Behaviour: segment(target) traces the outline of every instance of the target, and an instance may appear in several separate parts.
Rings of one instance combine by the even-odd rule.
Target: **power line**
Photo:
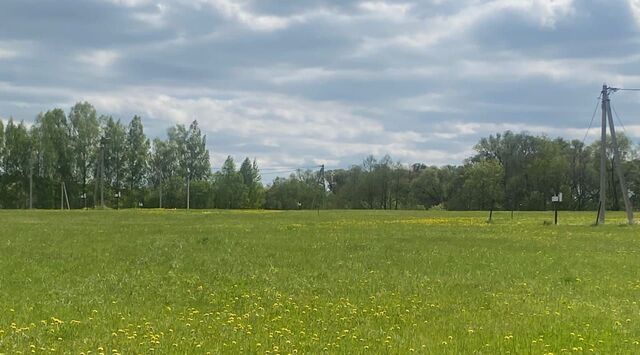
[[[597,99],[596,105],[594,111],[588,128],[582,141],[582,143],[583,145],[585,141],[593,124],[595,117],[597,113],[598,107],[600,104],[601,97],[600,95]]]
[[[263,172],[259,169],[261,175],[273,175],[278,174],[293,173],[299,171],[300,169],[291,170],[281,171],[271,171]]]
[[[318,168],[321,166],[317,165],[319,166],[297,167],[299,168],[289,167],[293,170],[309,170]],[[278,167],[276,168],[259,168],[260,171],[283,170],[282,169],[290,168],[288,167]]]
[[[626,129],[618,114],[613,105],[612,103],[611,106],[611,107],[615,115],[618,120],[618,121],[622,127],[625,134],[627,134]]]
[[[321,167],[321,165],[313,165],[315,166],[297,167],[288,167],[284,166],[278,167],[272,167],[262,168],[258,167],[258,170],[261,172],[267,171],[284,172],[303,170],[310,170],[317,169]],[[223,169],[221,168],[212,168],[213,171],[220,171]],[[287,170],[284,169],[289,169]]]
[[[620,88],[608,87],[607,90],[608,90],[608,94],[612,94],[617,92],[620,91],[640,91],[640,89],[636,88]]]

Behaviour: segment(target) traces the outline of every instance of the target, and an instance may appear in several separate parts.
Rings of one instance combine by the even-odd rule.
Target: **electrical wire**
[[[278,167],[258,168],[259,172],[267,171],[274,171],[274,173],[285,172],[290,172],[288,171],[294,172],[300,170],[311,170],[316,169],[322,167],[319,165],[316,166],[296,167],[288,167],[284,166]],[[221,171],[222,168],[212,168],[213,171]],[[289,169],[290,170],[285,170],[285,169]]]
[[[589,126],[586,132],[582,141],[583,146],[584,144],[584,143],[589,133],[590,129],[591,129],[600,104],[600,101],[602,96],[600,95],[597,99],[596,106],[593,113]]]
[[[283,171],[270,171],[264,172],[260,169],[258,169],[260,174],[263,175],[271,175],[280,174],[293,173],[298,171],[302,169],[289,170]]]
[[[618,120],[619,124],[622,126],[623,130],[624,133],[627,134],[626,129],[623,123],[613,105],[613,104],[610,103],[611,108],[615,115]]]

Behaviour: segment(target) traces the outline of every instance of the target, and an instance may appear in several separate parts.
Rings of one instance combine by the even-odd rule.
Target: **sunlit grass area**
[[[425,353],[566,353],[571,352],[640,353],[640,229],[624,225],[623,213],[609,213],[607,226],[592,227],[596,214],[560,212],[560,226],[543,225],[554,218],[551,212],[523,213],[495,212],[493,224],[486,223],[487,212],[429,212],[333,211],[307,212],[130,210],[126,211],[0,211],[0,353],[167,353]]]

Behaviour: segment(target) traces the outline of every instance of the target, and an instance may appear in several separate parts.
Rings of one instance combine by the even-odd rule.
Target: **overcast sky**
[[[296,0],[0,0],[0,117],[31,121],[38,113],[58,106],[66,111],[77,101],[88,100],[101,112],[128,122],[133,114],[141,114],[148,136],[163,136],[170,125],[198,120],[206,133],[214,167],[219,167],[226,155],[256,158],[262,167],[287,169],[324,163],[330,168],[347,167],[369,155],[389,155],[403,163],[458,164],[468,157],[479,137],[507,129],[582,139],[588,126],[603,82],[622,87],[640,87],[640,0],[433,0],[411,1]],[[614,105],[635,142],[640,139],[640,94],[627,92],[614,95]]]

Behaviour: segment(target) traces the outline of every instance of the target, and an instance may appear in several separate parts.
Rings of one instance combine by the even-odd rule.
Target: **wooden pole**
[[[617,141],[616,133],[612,116],[612,112],[609,99],[607,101],[607,109],[608,119],[610,131],[614,154],[614,164],[616,172],[617,173],[625,206],[627,216],[629,225],[634,223],[633,211],[627,187],[626,180],[623,173],[622,166],[622,162]]]

